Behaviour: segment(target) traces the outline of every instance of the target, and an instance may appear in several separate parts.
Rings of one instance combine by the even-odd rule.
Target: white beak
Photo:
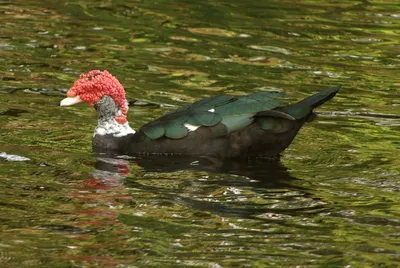
[[[64,99],[60,102],[60,106],[70,106],[78,103],[84,101],[79,97],[81,96],[77,95],[74,97],[68,97]]]

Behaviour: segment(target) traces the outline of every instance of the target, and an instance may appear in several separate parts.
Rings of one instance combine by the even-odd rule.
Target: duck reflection
[[[277,159],[270,160],[262,159],[251,159],[227,160],[205,157],[160,157],[154,156],[131,158],[120,157],[116,156],[115,158],[98,156],[96,159],[95,170],[93,173],[96,177],[106,180],[118,178],[124,178],[130,175],[131,169],[128,167],[133,165],[142,169],[144,173],[148,172],[169,173],[181,171],[202,171],[217,174],[226,174],[247,177],[247,182],[256,187],[266,187],[270,188],[293,187],[290,182],[297,179],[290,175],[287,168]],[[222,185],[233,181],[226,182],[213,180],[213,183],[220,183]]]
[[[93,174],[97,179],[101,178],[103,184],[107,184],[112,188],[118,185],[137,190],[168,202],[179,204],[194,210],[211,212],[223,216],[235,216],[243,218],[253,218],[260,214],[274,212],[270,205],[279,200],[286,202],[291,198],[293,192],[303,196],[308,195],[302,188],[292,185],[296,178],[290,175],[286,167],[278,160],[255,159],[251,160],[224,160],[211,158],[153,157],[148,157],[125,159],[120,157],[113,158],[101,156],[97,157],[96,168]],[[266,201],[262,203],[254,203],[249,196],[248,192]],[[194,178],[186,179],[178,178],[183,174],[180,172],[186,172]],[[176,181],[180,180],[177,187],[171,187]],[[248,194],[241,194],[242,190]],[[198,171],[205,172],[199,175]],[[173,176],[167,176],[172,172]],[[202,176],[207,173],[210,176]],[[164,181],[159,182],[159,178]]]

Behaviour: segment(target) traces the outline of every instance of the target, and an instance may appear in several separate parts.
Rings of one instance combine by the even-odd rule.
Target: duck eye
[[[100,73],[96,73],[92,75],[87,78],[88,80],[89,81],[90,81],[95,77],[99,75],[100,75]]]

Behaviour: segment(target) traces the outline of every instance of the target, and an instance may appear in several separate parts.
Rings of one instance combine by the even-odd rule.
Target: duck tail
[[[311,114],[313,109],[321,105],[327,101],[333,98],[336,94],[341,88],[340,86],[334,88],[330,88],[308,97],[294,104],[281,108],[281,111],[286,113],[292,116],[297,119],[301,119],[306,118]]]

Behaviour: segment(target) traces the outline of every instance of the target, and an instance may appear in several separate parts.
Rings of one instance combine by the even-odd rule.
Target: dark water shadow
[[[154,173],[165,173],[183,171],[203,171],[208,173],[213,179],[202,182],[197,178],[192,178],[204,188],[211,187],[219,188],[228,187],[235,187],[239,189],[247,189],[264,199],[281,200],[288,203],[292,197],[284,195],[289,192],[313,200],[313,196],[304,188],[297,186],[293,182],[297,180],[279,160],[256,159],[252,160],[224,160],[211,158],[175,157],[150,157],[129,159],[97,157],[95,176],[104,180],[111,178],[122,177],[128,178],[123,183],[126,187],[138,189],[161,196],[170,202],[178,202],[191,209],[210,212],[225,217],[238,217],[250,219],[264,213],[282,213],[294,215],[305,213],[317,213],[327,209],[324,205],[297,207],[293,209],[287,207],[273,208],[265,204],[259,204],[249,201],[234,200],[230,202],[223,201],[214,202],[195,196],[182,195],[179,191],[166,187],[144,183],[142,178],[135,179],[129,174],[130,170],[128,166],[134,164],[142,168],[143,172]],[[174,180],[175,177],[163,177],[164,180]],[[237,179],[238,176],[246,178]]]
[[[121,170],[129,169],[128,165],[133,164],[139,166],[146,172],[151,172],[168,173],[180,171],[202,171],[217,174],[227,174],[247,177],[252,186],[263,188],[271,188],[294,187],[290,182],[298,179],[291,175],[286,167],[277,159],[263,159],[227,160],[205,157],[162,157],[154,156],[126,159],[117,156],[113,158],[99,156],[96,159],[95,169],[97,174],[105,178],[109,175],[115,173],[121,173]],[[223,185],[228,182],[233,183],[229,185],[233,187],[236,183],[228,179],[219,181],[213,180],[213,183],[219,183]],[[239,185],[243,185],[243,182],[236,182]]]

